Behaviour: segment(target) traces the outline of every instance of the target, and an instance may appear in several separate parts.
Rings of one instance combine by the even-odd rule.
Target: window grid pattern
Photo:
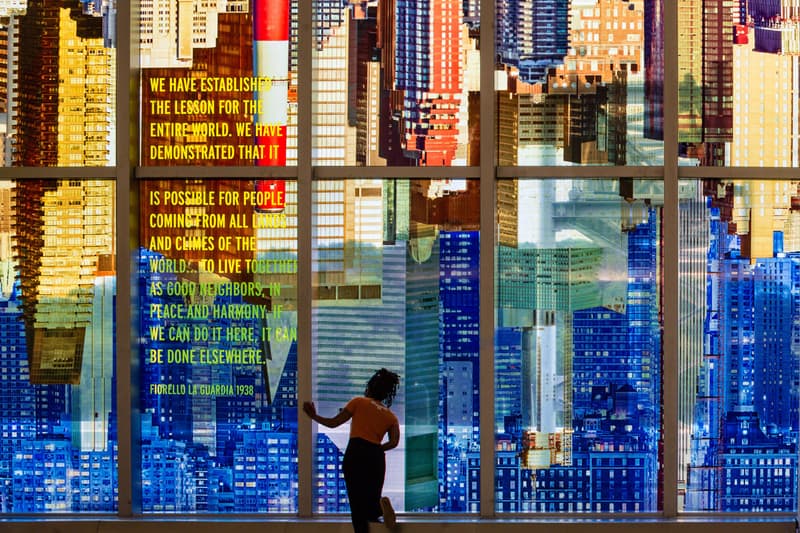
[[[678,159],[674,149],[677,145],[678,131],[670,122],[687,120],[682,116],[676,120],[676,100],[665,94],[663,105],[665,110],[664,115],[666,124],[664,128],[666,163],[658,172],[666,178],[665,185],[667,192],[665,199],[666,211],[677,211],[678,207],[683,208],[683,204],[679,204],[677,190],[677,177],[692,178],[708,178],[724,176],[729,172],[723,169],[682,168],[678,166]],[[502,177],[510,175],[529,175],[533,177],[571,177],[573,170],[554,167],[524,167],[504,170],[502,166],[481,166],[481,179],[492,184],[486,188],[503,188],[512,181]],[[765,166],[759,173],[768,182],[772,180],[787,179],[791,177],[791,169],[780,168],[785,160],[783,154],[776,154],[772,159],[768,158],[761,162],[747,164],[754,166]],[[131,168],[136,164],[123,158],[116,168],[109,171],[87,169],[86,175],[103,178],[115,178],[122,187],[129,184]],[[298,123],[298,160],[311,153],[311,145],[302,139],[302,134],[311,123],[309,119],[311,111],[300,106],[297,119]],[[675,497],[677,487],[681,482],[674,460],[667,455],[665,462],[667,478],[667,488],[665,496],[668,500]],[[494,482],[486,483],[485,478],[493,478],[495,470],[500,470],[502,462],[498,462],[498,467],[486,466],[481,469],[470,470],[470,481],[475,489],[490,486]],[[672,24],[674,28],[668,27],[664,39],[664,47],[667,55],[674,53],[676,57],[679,46],[678,32],[673,30],[679,25],[674,21],[679,17],[672,13]],[[121,500],[126,501],[131,494],[132,479],[137,475],[131,471],[129,463],[123,463],[120,475]],[[668,448],[677,446],[677,432],[673,431],[677,420],[677,409],[668,408],[666,415],[667,423],[666,439]],[[671,308],[667,303],[666,308],[665,332],[675,335],[678,329],[677,306],[674,302]],[[663,230],[665,242],[677,242],[679,233],[677,217],[670,218],[668,214]],[[305,77],[306,84],[298,89],[300,98],[307,97],[302,101],[310,102],[311,70],[300,68],[301,81]],[[313,180],[317,170],[309,165],[301,165],[295,170],[301,183],[308,183]],[[676,73],[671,74],[667,64],[666,83],[667,91],[674,86],[681,94],[691,89],[680,84],[679,77]],[[778,470],[787,463],[778,464],[757,463],[758,458],[736,458],[737,464],[753,462],[762,466],[771,467],[771,471],[763,475],[778,475]],[[213,169],[195,169],[191,171],[183,171],[187,177],[212,178],[219,174]],[[372,171],[381,172],[377,167],[351,170],[340,172],[356,179],[360,177],[368,177]],[[675,385],[678,380],[678,369],[668,363],[665,369],[665,379],[670,386]],[[121,218],[126,219],[130,195],[124,193],[119,195],[119,203],[124,208],[116,210]],[[619,173],[614,168],[593,168],[594,175],[601,177],[616,177]],[[667,273],[667,291],[684,285],[679,285],[675,270],[671,273]],[[130,319],[130,311],[125,303],[117,303],[120,307],[120,320]],[[119,131],[126,131],[129,124],[124,116],[120,115],[118,119]],[[677,247],[665,251],[667,260],[677,261]],[[662,513],[668,517],[675,515],[675,505],[668,504]],[[679,2],[676,7],[666,6],[667,10],[688,9],[690,2]],[[120,332],[118,342],[124,345],[130,340],[129,333]],[[308,493],[309,481],[300,478],[300,492]],[[124,502],[120,509],[120,514],[125,516],[131,513],[131,507]],[[483,2],[484,13],[492,13],[493,2]],[[122,23],[121,32],[123,38],[130,36],[130,30]],[[674,357],[676,345],[672,344],[668,348],[667,358]],[[405,169],[394,169],[394,175],[402,178],[406,174]],[[299,461],[310,461],[308,454],[303,452],[301,448]],[[481,515],[491,516],[494,512],[481,506]],[[445,173],[454,176],[459,175],[459,169],[447,169]],[[491,76],[483,75],[482,80],[485,88],[491,81]],[[301,8],[301,15],[311,19],[310,10]],[[127,425],[132,422],[123,415],[120,418],[120,424]],[[482,443],[490,443],[494,437],[490,435],[484,435]],[[30,169],[25,175],[37,176],[39,169]],[[491,91],[484,91],[482,98],[489,99],[493,98]],[[490,361],[498,358],[497,354],[488,354],[482,352]],[[125,390],[131,386],[123,378],[121,386]],[[301,393],[308,392],[307,385],[300,383]],[[492,47],[486,46],[482,52],[489,55],[492,51]],[[500,164],[516,165],[517,161],[501,161]],[[638,511],[638,509],[614,509],[614,512],[621,511]],[[146,176],[148,172],[137,169],[139,176]],[[301,498],[300,507],[302,512],[306,512],[304,504]],[[642,170],[643,175],[654,176],[651,172]],[[121,377],[130,376],[130,371],[121,373]],[[680,17],[681,23],[692,18]],[[127,148],[127,142],[124,138],[121,144]],[[679,135],[684,135],[685,130],[681,127]],[[120,226],[129,228],[129,221]],[[492,126],[481,130],[491,132]],[[761,137],[769,137],[772,133],[765,133]],[[679,384],[683,387],[687,383],[681,380]],[[779,133],[783,126],[777,125]],[[121,251],[123,260],[126,252]],[[309,58],[300,53],[301,58]],[[121,17],[123,21],[131,18]],[[682,247],[680,254],[686,252]],[[499,495],[495,495],[496,500],[499,501]],[[122,442],[121,446],[130,446]],[[501,179],[495,179],[498,174]],[[682,224],[685,218],[680,218]],[[305,42],[312,42],[309,38]],[[121,108],[126,109],[123,103]],[[119,368],[125,366],[124,362]],[[125,95],[130,99],[131,95]],[[408,171],[409,177],[412,171]],[[482,370],[487,369],[483,365]],[[522,485],[524,481],[518,481]],[[629,171],[635,172],[634,168]],[[666,17],[670,17],[669,12]]]

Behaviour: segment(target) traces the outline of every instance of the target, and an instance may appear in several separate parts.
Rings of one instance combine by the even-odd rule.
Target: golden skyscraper
[[[20,29],[17,146],[13,157],[15,166],[106,166],[112,161],[114,96],[114,50],[104,47],[102,35],[102,19],[83,15],[78,2],[30,0],[27,14],[20,19]]]
[[[799,57],[789,53],[766,53],[754,50],[752,45],[733,45],[733,76],[734,134],[729,149],[731,166],[756,167],[772,166],[779,167],[790,167],[798,165],[797,128],[799,117],[796,102],[796,95],[792,89],[797,85]],[[743,242],[743,250],[754,264],[757,259],[773,257],[773,232],[789,233],[787,225],[792,214],[792,197],[797,195],[797,181],[735,180],[732,219]],[[755,41],[754,29],[748,29],[749,41]]]
[[[19,272],[23,317],[25,322],[30,378],[32,383],[79,383],[86,330],[93,322],[93,301],[96,276],[115,271],[113,181],[26,180],[18,182],[13,190],[15,211],[15,251]]]
[[[25,180],[17,183],[13,190],[15,248],[32,383],[79,383],[86,331],[93,324],[92,307],[96,275],[114,272],[114,182],[94,180]],[[106,166],[113,162],[114,50],[103,47],[102,19],[82,14],[79,2],[30,0],[25,15],[20,18],[17,138],[13,161],[16,166]]]

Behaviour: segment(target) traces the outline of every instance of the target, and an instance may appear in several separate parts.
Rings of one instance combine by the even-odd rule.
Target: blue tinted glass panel
[[[798,287],[800,283],[800,240],[798,236],[798,181],[783,181],[709,179],[683,182],[680,209],[680,412],[679,469],[682,510],[689,512],[795,512],[797,505],[798,369]]]
[[[117,510],[117,462],[115,312],[116,295],[115,186],[112,181],[52,180],[0,181],[0,391],[0,509],[4,513],[110,513]]]
[[[139,260],[139,310],[142,506],[146,513],[292,512],[297,510],[296,321],[296,189],[295,182],[239,180],[151,180],[141,182],[141,213]]]
[[[661,181],[616,180],[521,180],[498,181],[497,208],[498,225],[495,352],[496,511],[501,512],[570,512],[574,513],[653,512],[660,509],[661,421],[661,310],[659,272],[661,257],[661,211],[663,191]]]

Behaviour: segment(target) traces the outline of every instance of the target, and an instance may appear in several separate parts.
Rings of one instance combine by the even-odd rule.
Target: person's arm
[[[353,415],[346,408],[339,411],[339,413],[333,417],[323,417],[317,413],[313,402],[308,401],[303,404],[303,411],[313,420],[318,423],[330,428],[334,428],[339,426],[348,421]]]
[[[386,451],[390,450],[398,446],[399,442],[400,435],[399,424],[394,424],[389,428],[388,432],[389,440],[382,444],[382,450]]]

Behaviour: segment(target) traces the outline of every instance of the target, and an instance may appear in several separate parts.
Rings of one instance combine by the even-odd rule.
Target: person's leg
[[[376,445],[369,450],[369,461],[371,466],[369,467],[370,478],[367,484],[368,500],[370,503],[370,521],[377,521],[379,516],[383,516],[383,521],[386,526],[390,528],[394,528],[396,524],[396,516],[390,500],[382,495],[386,469],[385,454],[380,447]]]
[[[383,513],[381,505],[381,500],[382,492],[385,476],[385,455],[382,449],[377,445],[372,445],[365,453],[365,463],[368,464],[367,470],[368,478],[365,483],[366,499],[368,503],[368,515],[371,521],[376,521]]]
[[[380,502],[382,510],[384,524],[389,528],[394,528],[396,525],[396,515],[390,500],[388,497],[381,497]]]
[[[344,457],[342,465],[350,507],[351,521],[355,533],[368,533],[370,513],[369,498],[367,494],[367,488],[369,484],[369,461],[364,461],[364,442],[353,438],[348,444]]]

